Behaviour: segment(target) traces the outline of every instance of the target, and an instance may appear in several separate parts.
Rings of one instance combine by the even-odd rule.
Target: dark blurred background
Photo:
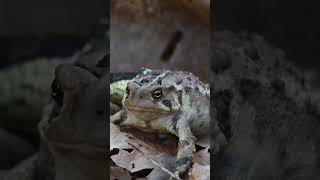
[[[0,66],[1,68],[13,63],[18,63],[34,57],[44,57],[69,56],[73,54],[77,49],[81,48],[84,44],[99,28],[100,19],[106,16],[106,10],[109,6],[106,0],[94,0],[90,1],[78,0],[33,0],[29,1],[13,0],[0,0]]]
[[[0,153],[0,170],[7,169],[13,167],[22,160],[28,157],[38,151],[39,141],[39,134],[37,128],[37,124],[41,118],[44,106],[50,101],[50,86],[53,79],[53,74],[55,66],[61,63],[70,62],[77,53],[82,50],[92,39],[105,36],[106,32],[105,26],[109,7],[109,1],[105,0],[93,0],[89,1],[79,0],[32,0],[28,1],[14,0],[0,0]]]
[[[214,25],[217,30],[225,29],[232,30],[236,32],[241,31],[255,32],[265,37],[265,39],[273,44],[273,46],[283,49],[289,58],[291,60],[297,65],[302,68],[320,70],[320,63],[319,59],[320,55],[320,48],[319,44],[320,38],[320,25],[319,21],[320,17],[318,1],[314,0],[301,1],[297,0],[243,0],[239,1],[229,0],[215,0],[217,1],[212,1],[214,9]]]

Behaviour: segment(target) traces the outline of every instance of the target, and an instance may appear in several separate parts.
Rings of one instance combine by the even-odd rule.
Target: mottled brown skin
[[[195,150],[195,142],[197,138],[209,136],[210,122],[209,114],[210,106],[210,94],[209,87],[192,74],[187,72],[179,71],[155,71],[147,70],[141,75],[139,75],[127,84],[127,92],[124,96],[122,101],[123,109],[111,117],[111,122],[124,126],[132,126],[149,132],[170,133],[176,135],[179,139],[179,143],[177,157],[177,166],[174,174],[178,176],[183,177],[188,171],[192,161]]]

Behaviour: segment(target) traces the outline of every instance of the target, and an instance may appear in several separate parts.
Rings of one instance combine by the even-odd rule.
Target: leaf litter
[[[176,166],[177,140],[175,136],[171,135],[155,134],[143,132],[135,129],[125,128],[120,128],[110,122],[110,152],[116,152],[111,154],[110,180],[123,180],[130,179],[141,180],[168,179]],[[196,180],[205,180],[210,179],[210,161],[209,144],[200,143],[202,148],[195,153],[193,161],[194,163],[189,172],[189,179]]]

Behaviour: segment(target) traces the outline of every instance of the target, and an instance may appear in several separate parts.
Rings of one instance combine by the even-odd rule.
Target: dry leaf
[[[210,167],[209,165],[205,166],[200,165],[196,163],[194,163],[192,170],[192,175],[191,179],[194,180],[210,180]]]
[[[175,167],[176,162],[176,158],[174,156],[170,156],[166,154],[161,154],[157,155],[156,159],[160,159],[159,160],[163,165],[166,169],[171,170],[172,170],[172,172]],[[168,179],[170,177],[168,173],[164,172],[160,167],[156,167],[147,177],[148,180],[161,179]]]
[[[160,141],[150,141],[156,137],[151,137],[150,134],[130,129],[124,129],[128,131],[124,132],[120,131],[118,127],[112,124],[111,125],[112,133],[118,133],[116,134],[111,134],[111,137],[117,137],[110,142],[115,144],[110,144],[110,147],[119,148],[119,153],[115,155],[111,156],[111,158],[116,165],[125,169],[132,173],[147,169],[153,169],[150,174],[146,177],[138,177],[142,180],[164,179],[168,179],[170,175],[174,170],[176,166],[176,154],[171,152],[176,152],[176,145],[174,146],[172,145],[177,143],[175,139],[168,139],[172,141],[171,146],[165,146],[162,144],[155,145]],[[192,174],[191,176],[193,180],[202,180],[210,178],[210,154],[208,151],[210,147],[205,148],[195,153],[194,160],[194,164],[191,170]],[[130,152],[128,152],[127,149],[134,149]],[[140,137],[139,140],[134,134]]]
[[[156,149],[157,153],[164,153],[172,155],[176,155],[177,151],[177,146],[178,142],[176,136],[170,134],[166,134],[148,133],[142,131],[134,128],[122,127],[120,129],[116,127],[117,130],[112,130],[116,133],[121,133],[125,135],[126,137],[123,141],[130,142],[135,142],[137,146],[142,146],[138,144],[140,143],[144,144],[147,146],[152,149]],[[111,137],[115,137],[112,134]],[[127,144],[129,143],[125,143],[123,144]]]
[[[124,169],[119,167],[111,166],[110,169],[110,180],[131,180],[131,176],[130,176],[129,172]]]
[[[117,126],[112,123],[110,123],[110,150],[115,149],[113,148],[122,149],[132,149],[132,147],[127,143],[128,137],[129,136],[125,133],[121,132],[118,126]]]
[[[126,169],[130,172],[132,173],[135,172],[145,169],[151,169],[155,167],[155,165],[149,161],[149,160],[142,156],[142,154],[138,152],[134,149],[131,153],[124,150],[120,150],[118,154],[111,156],[111,158],[116,164],[117,165]]]
[[[206,148],[195,153],[193,161],[198,164],[204,166],[210,165],[210,153],[208,152],[209,148],[210,147]]]

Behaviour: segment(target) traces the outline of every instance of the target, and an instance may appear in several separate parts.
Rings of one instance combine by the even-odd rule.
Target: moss
[[[112,102],[117,104],[121,104],[122,99],[124,94],[125,94],[125,90],[128,82],[130,81],[128,80],[121,80],[110,84],[110,98]]]

